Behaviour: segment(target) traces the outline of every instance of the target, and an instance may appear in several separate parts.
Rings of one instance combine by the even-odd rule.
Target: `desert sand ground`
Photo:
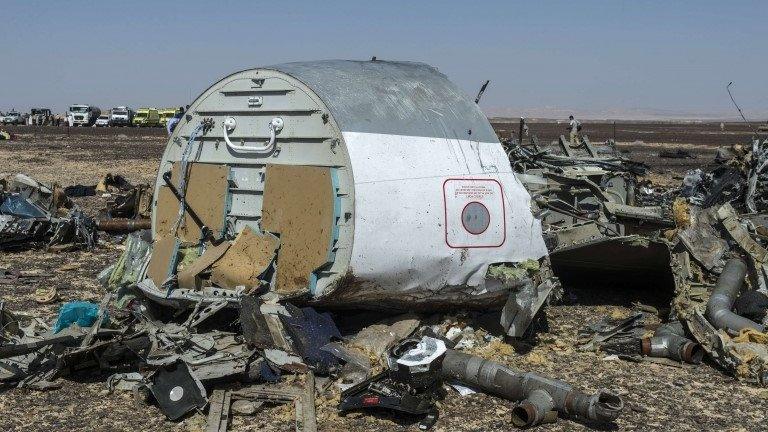
[[[560,379],[590,392],[604,387],[623,395],[627,409],[614,424],[597,426],[561,419],[557,423],[538,427],[540,431],[608,430],[625,431],[671,430],[765,431],[764,414],[768,408],[768,390],[739,383],[709,363],[678,367],[604,359],[600,353],[580,352],[574,346],[578,330],[586,323],[608,315],[618,317],[630,313],[632,302],[657,303],[664,294],[654,290],[626,292],[619,286],[568,287],[575,301],[548,308],[549,331],[538,335],[535,345],[482,344],[476,348],[479,353],[517,368]],[[18,127],[8,129],[19,136],[16,141],[0,142],[0,174],[25,173],[46,182],[57,182],[62,185],[94,184],[107,172],[123,175],[135,183],[153,183],[165,143],[164,131],[157,129],[113,128],[100,130],[55,128]],[[86,372],[65,378],[60,389],[47,391],[13,389],[0,393],[0,431],[48,431],[52,430],[165,431],[205,430],[205,415],[195,414],[178,423],[167,421],[155,405],[136,405],[130,392],[107,393],[103,375]],[[23,270],[34,276],[0,286],[0,294],[11,310],[52,321],[61,303],[72,300],[99,301],[105,290],[94,280],[97,273],[120,255],[120,238],[101,236],[100,245],[94,252],[50,253],[32,251],[0,253],[0,268]],[[654,178],[674,184],[687,169],[710,165],[716,146],[747,142],[750,132],[742,125],[728,124],[724,133],[717,124],[634,123],[618,123],[616,138],[627,156],[651,164]],[[434,431],[510,431],[510,402],[480,394],[463,397],[447,390]],[[333,398],[317,399],[320,431],[354,430],[393,431],[419,430],[414,420],[386,413],[337,416]],[[229,430],[294,430],[287,407],[273,407],[250,417],[236,417]],[[565,132],[565,124],[531,123],[531,132],[548,141]],[[38,305],[33,298],[37,287],[56,285],[60,301],[50,305]],[[613,137],[613,124],[585,124],[584,132],[597,142]],[[658,150],[684,148],[698,155],[696,159],[658,159]],[[76,202],[93,215],[105,203],[102,197],[76,198]],[[498,133],[504,138],[517,129],[516,121],[493,121]]]

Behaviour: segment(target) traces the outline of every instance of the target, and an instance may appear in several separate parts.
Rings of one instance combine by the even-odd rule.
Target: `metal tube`
[[[540,424],[546,422],[554,422],[556,416],[549,415],[554,412],[554,402],[551,396],[544,390],[537,389],[532,391],[526,399],[518,403],[512,410],[511,421],[517,427],[528,427]]]
[[[685,334],[680,321],[662,325],[656,331],[652,337],[642,339],[642,353],[647,356],[668,358],[689,363],[698,364],[702,361],[704,353],[701,346],[685,337]]]
[[[736,333],[747,328],[756,330],[762,332],[765,330],[764,326],[753,321],[738,315],[731,310],[747,273],[747,267],[743,260],[737,258],[733,258],[727,262],[720,276],[709,300],[707,304],[706,313],[707,320],[715,327],[719,329],[729,330]]]
[[[513,422],[526,426],[532,426],[542,422],[550,411],[556,411],[564,414],[577,416],[599,422],[609,422],[616,419],[623,408],[623,401],[619,396],[604,390],[590,396],[574,389],[568,384],[562,381],[549,379],[533,373],[523,373],[515,371],[499,363],[453,350],[448,350],[442,364],[442,373],[444,378],[455,380],[478,388],[489,393],[514,401],[522,401],[513,410]]]
[[[151,228],[151,219],[140,219],[136,220],[132,219],[100,219],[95,222],[97,227],[100,231],[111,232],[132,232]]]

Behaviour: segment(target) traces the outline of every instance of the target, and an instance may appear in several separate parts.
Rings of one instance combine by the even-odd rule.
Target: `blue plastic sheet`
[[[54,334],[68,327],[74,323],[81,327],[90,327],[96,322],[99,312],[99,305],[89,302],[77,301],[75,302],[68,302],[62,305],[53,330]],[[105,311],[103,323],[108,321],[108,315]]]
[[[326,375],[338,364],[338,358],[329,352],[321,350],[323,346],[334,340],[342,340],[340,332],[329,313],[318,313],[315,309],[308,307],[299,309],[291,304],[285,304],[291,316],[279,315],[286,331],[294,342],[297,352],[304,360],[308,364],[314,367],[317,374]]]

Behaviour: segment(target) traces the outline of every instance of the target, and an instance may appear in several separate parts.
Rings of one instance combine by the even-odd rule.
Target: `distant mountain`
[[[737,121],[741,119],[736,112],[695,112],[691,111],[641,108],[625,109],[619,108],[597,109],[560,107],[549,106],[536,108],[507,108],[489,107],[482,109],[488,117],[517,118],[521,116],[532,119],[567,119],[569,115],[573,115],[578,119],[603,120],[615,119],[620,120],[707,120]],[[765,122],[768,117],[768,111],[745,113],[750,121],[757,122]]]

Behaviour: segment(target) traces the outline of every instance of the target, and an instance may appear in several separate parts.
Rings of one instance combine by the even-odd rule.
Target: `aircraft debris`
[[[3,181],[0,190],[0,250],[28,248],[43,244],[48,250],[71,250],[81,248],[90,250],[96,246],[96,233],[94,221],[84,214],[80,208],[71,203],[58,185],[47,185],[22,174],[18,174],[9,181]]]
[[[624,157],[613,142],[594,144],[584,135],[576,146],[562,138],[546,146],[530,135],[530,142],[511,140],[502,147],[471,100],[415,100],[430,117],[445,101],[468,136],[454,137],[393,118],[374,126],[350,113],[357,98],[376,98],[365,88],[349,91],[326,77],[359,69],[369,81],[396,75],[408,70],[444,94],[455,94],[439,73],[425,66],[377,61],[375,65],[328,62],[284,65],[229,76],[193,104],[172,135],[153,190],[113,175],[94,186],[76,185],[65,190],[19,175],[3,190],[0,217],[9,217],[0,245],[19,246],[32,242],[93,248],[96,230],[128,232],[120,258],[97,276],[107,292],[100,303],[65,302],[53,323],[11,313],[0,300],[0,385],[51,390],[77,370],[108,371],[107,388],[149,393],[165,417],[174,421],[207,409],[207,430],[225,431],[235,415],[252,415],[272,404],[294,404],[297,430],[317,430],[316,397],[332,401],[340,413],[381,409],[417,416],[422,431],[439,423],[440,402],[450,385],[465,393],[480,391],[514,402],[510,422],[520,428],[554,421],[560,416],[611,424],[621,415],[625,401],[613,390],[582,392],[563,381],[511,369],[500,354],[481,351],[499,345],[513,353],[511,342],[537,343],[536,332],[546,325],[547,306],[566,297],[563,280],[581,276],[649,280],[669,291],[670,308],[640,307],[629,316],[608,316],[581,329],[578,342],[582,350],[601,352],[601,358],[697,365],[706,357],[741,380],[768,386],[768,335],[765,330],[768,301],[768,218],[765,214],[766,141],[721,153],[718,168],[690,172],[679,187],[662,189],[639,179],[647,168]],[[231,117],[221,108],[246,92],[284,93],[283,80],[304,91],[302,122],[293,122],[292,113]],[[427,158],[409,146],[398,147],[405,155],[378,154],[377,149],[402,143],[402,132],[427,147],[433,138],[457,140],[455,150],[467,150],[463,163],[448,162],[423,178],[402,160],[420,164]],[[114,198],[95,224],[66,197],[98,193]],[[15,283],[25,275],[11,269],[0,273],[0,284]],[[40,303],[53,303],[56,289],[39,293]],[[405,192],[434,186],[438,196]],[[263,130],[270,135],[266,142],[252,142]],[[494,327],[478,324],[492,315]],[[312,142],[319,150],[295,146]],[[427,226],[440,228],[426,236]],[[249,108],[261,106],[249,98]]]
[[[704,353],[698,344],[687,338],[681,322],[677,321],[664,324],[658,327],[652,337],[647,337],[642,339],[642,353],[647,356],[669,358],[676,361],[696,364],[701,363]]]
[[[694,159],[697,157],[688,151],[682,149],[678,149],[674,151],[663,151],[659,152],[659,157],[663,158],[684,159]]]
[[[623,400],[617,395],[603,389],[592,395],[588,395],[572,388],[568,383],[543,377],[533,373],[520,373],[493,361],[448,349],[443,360],[442,375],[510,400],[517,402],[512,411],[512,423],[517,427],[528,427],[547,422],[555,422],[558,413],[568,416],[575,416],[597,422],[611,422],[619,416],[624,406]]]
[[[65,187],[63,192],[69,197],[91,196],[101,193],[109,197],[106,206],[100,212],[96,224],[97,230],[118,233],[124,233],[151,228],[151,221],[152,189],[146,184],[132,185],[123,175],[107,173],[96,185],[76,185]]]

